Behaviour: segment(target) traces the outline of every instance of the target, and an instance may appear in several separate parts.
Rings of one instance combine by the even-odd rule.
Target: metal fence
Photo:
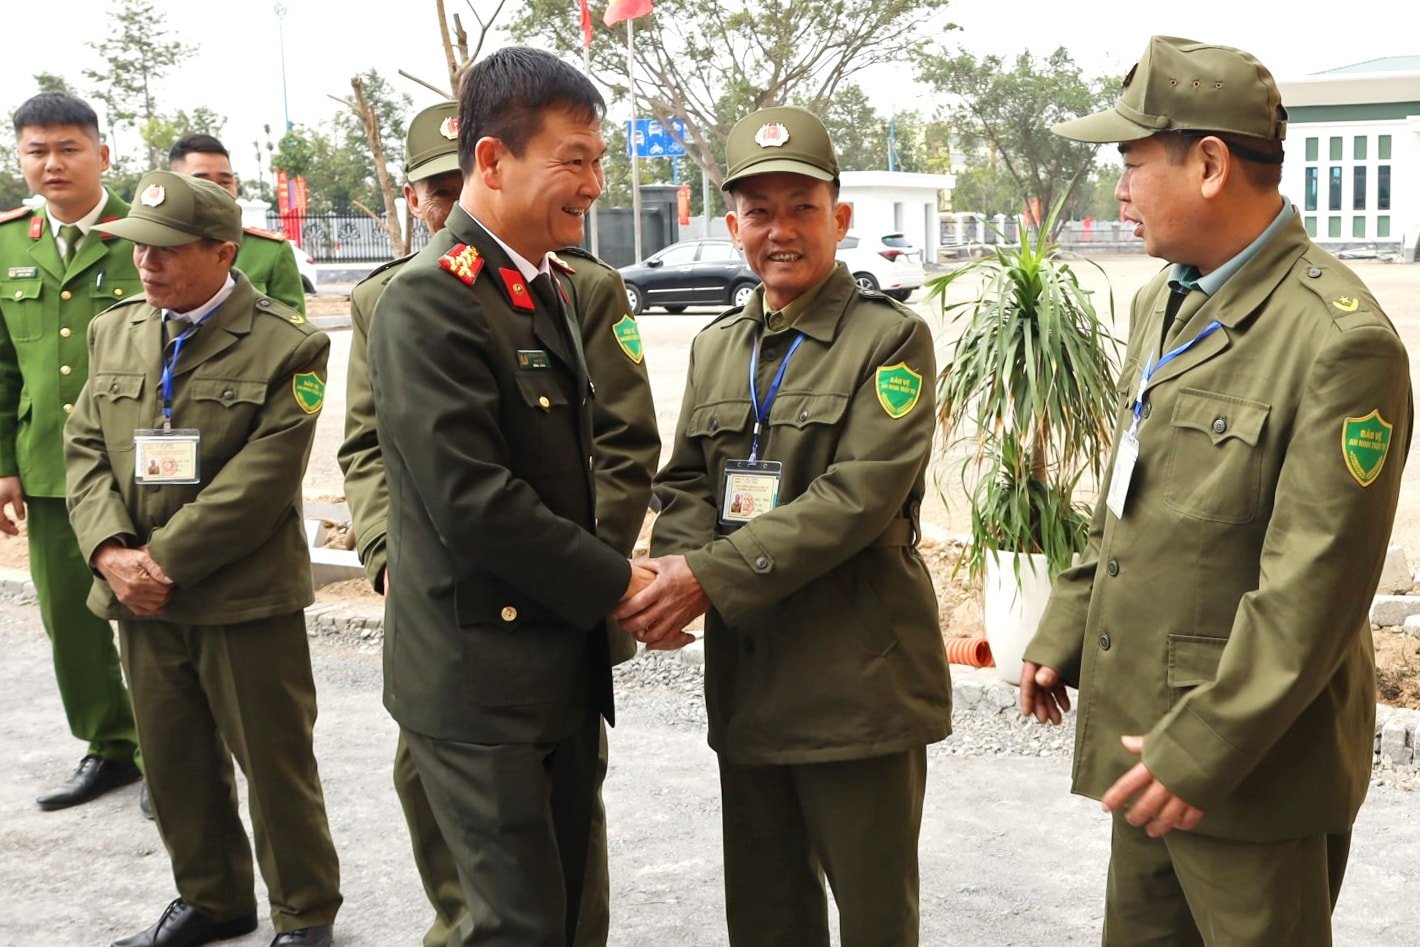
[[[396,256],[383,222],[364,214],[325,214],[304,216],[300,228],[303,248],[318,262],[383,262]],[[417,251],[427,244],[430,236],[422,221],[415,219],[413,223],[410,251]],[[267,223],[268,229],[284,233],[283,222],[279,215],[273,212],[268,214]]]

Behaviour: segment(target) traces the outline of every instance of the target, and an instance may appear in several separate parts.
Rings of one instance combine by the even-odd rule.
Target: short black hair
[[[1216,137],[1227,146],[1231,155],[1240,161],[1243,174],[1254,186],[1264,190],[1280,186],[1284,151],[1281,141],[1221,132],[1197,131],[1177,132],[1168,131],[1158,133],[1154,136],[1164,146],[1170,165],[1182,164],[1196,142],[1205,137]]]
[[[229,153],[218,139],[213,136],[202,133],[196,133],[181,137],[172,145],[168,154],[169,165],[182,160],[192,153],[219,154],[230,159]]]
[[[468,69],[461,79],[459,101],[459,164],[465,174],[472,173],[475,165],[474,150],[477,142],[486,136],[498,139],[516,156],[521,157],[529,140],[541,130],[541,113],[549,108],[565,108],[578,118],[590,122],[604,118],[606,106],[601,94],[586,76],[548,52],[523,46],[514,46],[500,49]]]
[[[92,107],[85,101],[74,96],[58,92],[44,92],[36,95],[22,103],[13,116],[14,133],[18,136],[24,128],[31,127],[41,128],[70,125],[82,127],[96,139],[99,135],[98,117]]]

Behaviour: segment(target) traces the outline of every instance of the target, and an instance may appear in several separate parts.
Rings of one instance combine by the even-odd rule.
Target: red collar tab
[[[529,288],[519,269],[502,267],[498,270],[514,309],[530,312],[535,311],[535,305]]]
[[[564,304],[570,306],[571,302],[570,298],[565,288],[561,282],[557,280],[553,280],[556,286]]]
[[[117,239],[116,235],[105,231],[100,227],[100,235],[102,240],[108,240]],[[116,221],[122,219],[120,216],[114,215],[101,218],[100,224]]]
[[[29,230],[29,238],[33,240],[38,239],[42,236],[44,223],[43,216],[36,215],[31,220]]]
[[[473,246],[458,243],[439,259],[439,266],[459,279],[467,285],[473,285],[483,265],[484,260]]]

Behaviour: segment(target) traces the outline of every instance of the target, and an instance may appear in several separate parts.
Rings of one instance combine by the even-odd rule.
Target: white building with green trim
[[[1420,239],[1420,55],[1381,58],[1278,83],[1289,115],[1282,189],[1301,210],[1308,234],[1333,252],[1350,247],[1374,247],[1383,252],[1400,251],[1406,260],[1415,260]]]

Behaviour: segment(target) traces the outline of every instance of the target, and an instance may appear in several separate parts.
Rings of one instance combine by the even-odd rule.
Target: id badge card
[[[200,431],[194,429],[175,429],[168,431],[157,429],[139,429],[134,432],[135,454],[135,482],[151,486],[194,484],[199,482]]]
[[[775,461],[730,460],[725,463],[723,496],[720,520],[722,524],[735,525],[746,523],[777,506],[782,475],[782,463]]]
[[[1107,508],[1118,518],[1123,518],[1129,489],[1133,473],[1138,460],[1140,447],[1137,433],[1131,428],[1124,434],[1118,449],[1106,501]]]

